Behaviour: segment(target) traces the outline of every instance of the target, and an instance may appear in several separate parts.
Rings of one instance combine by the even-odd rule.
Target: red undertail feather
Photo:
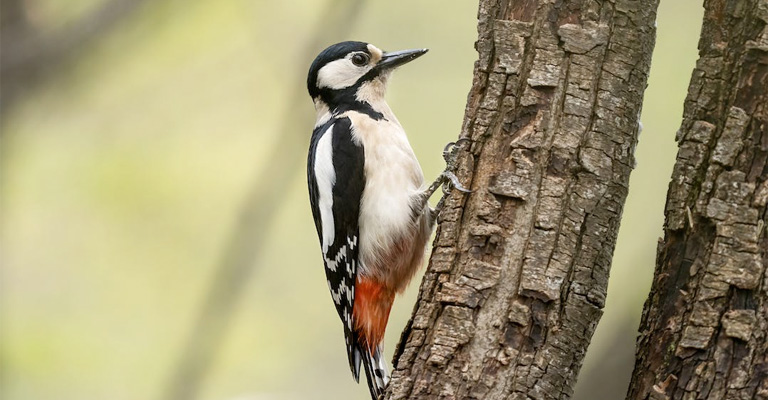
[[[386,363],[383,358],[383,339],[389,315],[394,298],[395,291],[378,280],[358,276],[356,281],[353,314],[354,328],[357,338],[357,346],[366,375],[369,389],[373,400],[380,399],[384,392],[389,380]]]
[[[382,342],[384,335],[389,315],[394,299],[394,292],[375,280],[370,279],[358,276],[355,287],[355,294],[353,310],[353,317],[355,328],[364,346],[372,353],[378,345]]]

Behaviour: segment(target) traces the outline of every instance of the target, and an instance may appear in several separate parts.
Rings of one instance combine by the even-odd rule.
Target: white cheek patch
[[[333,61],[322,67],[318,72],[317,86],[321,88],[329,88],[334,90],[347,88],[353,85],[370,70],[370,66],[362,67],[355,66],[348,58]]]

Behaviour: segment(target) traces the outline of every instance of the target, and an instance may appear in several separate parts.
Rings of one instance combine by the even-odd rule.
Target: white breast
[[[388,248],[409,229],[413,229],[411,206],[413,197],[421,191],[424,180],[423,173],[402,127],[386,105],[379,109],[384,111],[385,119],[376,121],[364,114],[352,111],[344,114],[351,119],[354,138],[360,141],[364,147],[366,180],[360,213],[360,235],[361,271],[365,273],[366,263],[370,264],[378,255],[385,253]]]

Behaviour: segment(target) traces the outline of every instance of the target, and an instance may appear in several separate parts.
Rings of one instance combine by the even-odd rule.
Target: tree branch
[[[768,262],[768,236],[765,230],[768,195],[768,0],[722,1],[706,0],[704,21],[699,46],[700,57],[694,70],[686,100],[682,125],[677,135],[679,149],[669,188],[665,213],[664,240],[659,244],[656,269],[651,293],[646,303],[640,328],[635,368],[627,399],[768,399],[768,294],[766,290],[766,266]]]
[[[569,399],[582,361],[604,304],[609,269],[634,157],[640,111],[655,38],[654,20],[658,0],[578,1],[480,1],[477,49],[479,53],[461,135],[473,139],[473,145],[460,154],[459,180],[472,183],[473,194],[466,196],[454,191],[446,201],[429,265],[413,315],[396,350],[394,372],[386,399]]]

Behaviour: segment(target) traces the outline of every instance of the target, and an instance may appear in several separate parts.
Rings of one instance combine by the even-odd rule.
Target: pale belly
[[[430,228],[428,207],[419,200],[424,180],[421,168],[402,128],[392,114],[388,115],[386,120],[374,121],[354,112],[350,112],[354,135],[363,144],[365,155],[365,174],[366,182],[360,209],[360,266],[358,271],[361,276],[374,278],[387,284],[393,290],[400,291],[421,263]]]
[[[360,254],[361,258],[360,275],[370,277],[389,283],[393,290],[400,291],[402,286],[419,267],[429,233],[423,233],[429,227],[427,207],[420,199],[424,177],[410,147],[404,148],[396,143],[378,146],[370,151],[366,150],[366,184],[361,204],[360,227]]]

